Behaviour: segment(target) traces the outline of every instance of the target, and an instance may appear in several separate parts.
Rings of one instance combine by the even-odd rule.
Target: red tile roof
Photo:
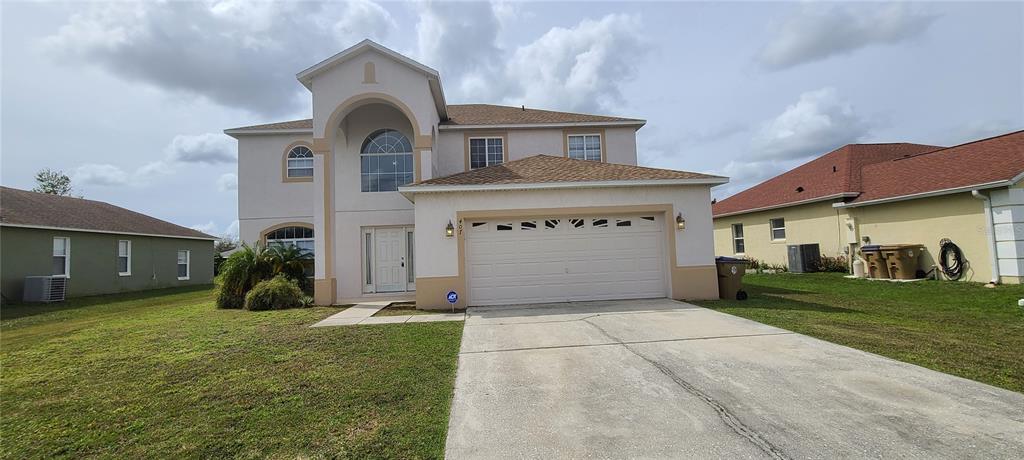
[[[21,190],[7,187],[0,187],[0,224],[85,230],[104,232],[126,233],[207,239],[216,238],[201,232],[103,202],[65,196],[60,196]]]
[[[532,108],[515,107],[484,104],[451,104],[447,106],[449,120],[443,121],[440,125],[449,126],[509,125],[547,124],[572,123],[577,124],[618,122],[633,123],[640,125],[645,124],[644,120],[639,119],[543,110]],[[230,132],[284,130],[312,130],[312,119],[295,120],[227,129]]]
[[[862,193],[851,202],[855,203],[980,185],[1011,180],[1024,172],[1024,130],[896,160],[868,165],[863,168]]]
[[[859,193],[863,168],[868,165],[931,151],[943,148],[937,146],[903,143],[892,144],[850,144],[837,149],[807,163],[716,203],[713,206],[713,215],[718,216],[752,211],[758,209],[779,207],[795,203],[838,197],[844,194],[854,195]]]
[[[502,164],[423,181],[409,187],[424,186],[495,185],[528,184],[566,182],[639,181],[645,180],[702,179],[727,179],[723,177],[698,173],[573,159],[560,156],[536,155]]]

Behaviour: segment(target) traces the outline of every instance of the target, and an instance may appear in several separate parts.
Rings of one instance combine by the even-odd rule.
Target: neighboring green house
[[[70,297],[212,283],[213,271],[214,237],[197,231],[99,201],[45,194],[4,187],[0,187],[0,290],[4,302],[21,302],[26,276],[55,276],[66,278],[66,295]]]

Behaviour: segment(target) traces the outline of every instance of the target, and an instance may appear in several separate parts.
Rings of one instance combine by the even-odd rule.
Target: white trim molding
[[[219,238],[213,237],[197,237],[153,234],[103,230],[56,227],[49,226],[29,225],[18,224],[0,223],[0,227],[24,228],[63,231],[108,234],[151,237],[200,240],[215,241]]]
[[[777,209],[800,205],[832,200],[837,199],[855,197],[859,195],[859,193],[853,192],[845,192],[841,193],[803,200],[768,206],[733,212],[718,214],[712,216],[717,219],[718,218],[764,211]]]
[[[439,131],[455,131],[481,129],[527,129],[550,128],[579,128],[602,127],[629,127],[634,126],[638,128],[646,125],[646,120],[629,121],[584,122],[556,123],[507,124],[493,124],[461,125],[441,124],[437,127]]]
[[[399,192],[407,196],[418,193],[432,193],[482,191],[546,190],[551,189],[594,188],[637,187],[687,185],[717,185],[728,183],[729,179],[724,177],[715,177],[713,178],[691,179],[632,180],[599,181],[563,182],[512,184],[457,185],[414,185],[399,187]]]
[[[860,202],[844,203],[837,203],[833,204],[833,208],[851,208],[902,201],[953,194],[971,192],[975,190],[980,190],[1005,187],[1011,186],[1015,184],[1015,179],[1005,180],[973,185],[918,193],[877,199]]]

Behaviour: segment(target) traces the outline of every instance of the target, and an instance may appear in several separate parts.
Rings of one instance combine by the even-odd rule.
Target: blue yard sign
[[[454,291],[449,291],[446,297],[448,302],[454,305],[457,301],[458,300],[458,296],[456,292]]]

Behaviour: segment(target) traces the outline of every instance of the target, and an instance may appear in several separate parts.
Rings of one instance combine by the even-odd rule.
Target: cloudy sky
[[[294,78],[295,73],[367,37],[440,70],[448,101],[509,104],[645,118],[649,124],[638,132],[640,164],[729,175],[734,182],[713,192],[719,199],[843,144],[855,142],[913,142],[948,145],[1024,128],[1024,3],[538,3],[389,3],[250,2],[227,1],[148,3],[82,3],[2,2],[0,181],[10,187],[31,188],[34,173],[41,168],[62,169],[72,176],[77,193],[216,234],[236,232],[236,154],[234,141],[221,133],[226,128],[311,116],[309,94]]]

